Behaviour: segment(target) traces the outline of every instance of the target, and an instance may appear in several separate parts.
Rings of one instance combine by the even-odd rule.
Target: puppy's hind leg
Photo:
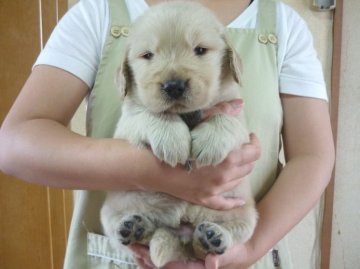
[[[205,259],[205,257],[208,253],[212,253],[220,255],[222,254],[229,248],[233,245],[233,240],[229,231],[221,225],[211,222],[207,222],[205,221],[198,224],[195,229],[192,244],[194,251],[196,257],[200,259]]]
[[[149,242],[153,233],[156,228],[153,221],[145,215],[139,214],[131,214],[129,215],[124,215],[120,221],[119,221],[117,230],[118,234],[118,239],[123,245],[127,245],[134,242],[145,244]]]
[[[238,208],[222,212],[220,217],[219,213],[210,209],[202,209],[211,218],[207,218],[208,221],[198,221],[194,232],[192,244],[195,252],[196,257],[202,259],[209,253],[223,254],[228,249],[232,247],[236,243],[244,243],[252,236],[257,222],[257,213],[255,207],[250,203]]]
[[[248,241],[251,237],[255,229],[257,222],[258,214],[254,206],[250,205],[245,205],[239,208],[234,209],[234,214],[235,219],[231,220],[227,220],[222,226],[229,231],[233,238],[235,242],[242,243]]]
[[[168,229],[164,228],[158,228],[155,232],[150,242],[149,249],[150,247],[150,256],[152,261],[156,268],[160,268],[166,264],[172,261],[184,261],[189,260],[190,254],[184,243],[180,239],[180,237],[173,232]]]
[[[128,245],[135,242],[137,243],[148,244],[156,228],[154,216],[150,214],[149,215],[150,209],[146,204],[137,204],[138,202],[144,194],[140,192],[125,192],[117,193],[113,192],[108,194],[101,210],[101,221],[105,233],[110,239],[111,243],[115,248],[119,248],[122,245]]]

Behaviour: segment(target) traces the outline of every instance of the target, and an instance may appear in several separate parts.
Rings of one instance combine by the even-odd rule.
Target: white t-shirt
[[[65,14],[53,32],[45,47],[36,61],[35,65],[43,64],[55,66],[71,73],[83,80],[90,88],[93,86],[97,69],[101,59],[102,50],[106,39],[110,18],[110,14],[107,0],[81,0]],[[327,93],[321,64],[314,49],[312,36],[305,22],[293,9],[281,2],[276,2],[277,17],[276,28],[278,39],[278,62],[280,93],[319,98],[327,100]],[[258,8],[258,0],[254,0],[252,4],[239,16],[227,26],[233,28],[255,28]],[[132,21],[149,8],[145,0],[126,0],[127,7]]]

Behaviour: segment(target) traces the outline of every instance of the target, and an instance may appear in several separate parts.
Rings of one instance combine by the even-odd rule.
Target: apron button
[[[115,25],[113,26],[112,26],[110,30],[111,34],[113,37],[118,38],[121,36],[127,37],[129,34],[129,28],[127,27],[123,27]]]
[[[267,44],[268,42],[268,38],[265,36],[267,35],[259,34],[258,37],[259,42],[263,44]]]
[[[116,38],[120,37],[121,35],[121,27],[119,26],[112,26],[110,31],[112,36]]]
[[[127,27],[122,27],[121,32],[122,35],[126,37],[129,35],[129,28]]]
[[[276,35],[272,34],[269,34],[268,37],[269,42],[273,44],[277,44],[278,39],[277,39]]]

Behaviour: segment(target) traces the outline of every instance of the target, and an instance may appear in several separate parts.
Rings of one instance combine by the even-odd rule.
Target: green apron
[[[228,29],[228,33],[243,62],[244,70],[242,77],[243,93],[245,104],[245,110],[250,131],[256,133],[260,140],[262,151],[261,157],[250,177],[253,190],[257,200],[261,199],[273,184],[279,172],[279,166],[280,134],[282,126],[282,110],[279,93],[277,62],[276,11],[275,2],[271,0],[259,0],[259,9],[257,17],[257,24],[255,29]],[[121,109],[121,99],[115,85],[115,74],[124,56],[125,41],[130,27],[130,20],[124,0],[109,0],[110,20],[108,35],[95,83],[88,100],[87,123],[87,135],[99,138],[112,137]],[[138,268],[127,253],[120,253],[113,250],[110,246],[107,238],[102,235],[99,213],[106,193],[98,191],[77,191],[73,216],[64,268],[73,269]],[[273,249],[254,265],[251,269],[270,269],[274,268],[291,269],[292,267],[286,240],[282,240]]]

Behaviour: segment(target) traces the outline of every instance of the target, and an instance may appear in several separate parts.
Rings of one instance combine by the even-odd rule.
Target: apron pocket
[[[123,251],[117,251],[112,248],[109,241],[109,238],[105,236],[93,233],[87,233],[87,252],[89,264],[89,269],[120,269],[137,269],[139,268],[134,261],[130,252],[125,250]]]

